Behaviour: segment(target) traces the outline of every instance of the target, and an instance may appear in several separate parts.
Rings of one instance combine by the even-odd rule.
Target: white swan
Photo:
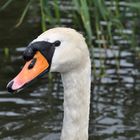
[[[89,116],[90,94],[90,89],[91,65],[88,48],[82,35],[73,29],[68,28],[64,28],[58,27],[60,28],[54,28],[47,31],[42,34],[32,41],[27,48],[24,53],[24,58],[28,61],[25,65],[21,72],[7,85],[8,91],[12,92],[21,89],[25,85],[26,85],[40,74],[45,73],[49,70],[51,72],[60,72],[61,74],[63,84],[64,88],[64,113],[63,126],[61,136],[61,140],[88,140],[88,130]]]

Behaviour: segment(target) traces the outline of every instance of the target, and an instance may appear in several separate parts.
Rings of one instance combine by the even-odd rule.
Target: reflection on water
[[[34,26],[29,22],[25,22],[21,28],[12,32],[7,29],[3,29],[0,33],[0,46],[2,46],[0,50],[0,120],[0,138],[5,140],[12,139],[31,139],[54,140],[58,140],[61,131],[63,115],[63,88],[60,75],[56,73],[53,76],[52,80],[48,80],[48,77],[44,77],[20,93],[14,95],[8,94],[5,88],[6,84],[10,80],[19,72],[22,65],[24,63],[21,56],[23,50],[26,43],[33,39],[40,31],[36,30],[40,27]],[[119,50],[117,46],[112,48],[104,49],[95,48],[90,52],[94,52],[93,64],[96,68],[96,75],[103,73],[101,77],[93,78],[92,76],[91,102],[89,135],[90,133],[90,140],[96,139],[97,140],[136,140],[140,139],[140,93],[139,95],[140,87],[140,76],[138,63],[138,59],[135,54],[131,49]],[[0,18],[3,19],[2,24],[0,24],[0,29],[4,28],[6,24],[12,24],[11,29],[13,25],[13,17],[16,18],[16,15],[10,18],[7,23],[6,19],[2,16],[7,15],[6,11],[0,14]],[[129,45],[129,43],[122,40],[115,35],[113,40],[117,40],[120,44],[123,43]],[[10,56],[8,57],[4,55],[4,47],[10,48]],[[116,63],[116,55],[120,61]],[[129,32],[124,29],[124,33]],[[120,67],[118,69],[116,65]]]

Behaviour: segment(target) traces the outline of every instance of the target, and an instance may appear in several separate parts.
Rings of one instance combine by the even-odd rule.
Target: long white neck
[[[61,74],[64,87],[64,113],[63,126],[62,131],[61,140],[88,140],[88,133],[89,115],[90,97],[90,83],[91,71],[90,61],[89,58],[85,65],[84,66],[78,69],[76,69],[70,72]]]

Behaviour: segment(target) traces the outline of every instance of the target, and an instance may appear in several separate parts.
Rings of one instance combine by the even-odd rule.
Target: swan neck
[[[61,140],[88,140],[88,131],[89,117],[90,91],[90,68],[90,63],[84,68],[80,69],[70,72],[62,74],[61,74],[64,87],[64,113],[63,126],[62,131]]]

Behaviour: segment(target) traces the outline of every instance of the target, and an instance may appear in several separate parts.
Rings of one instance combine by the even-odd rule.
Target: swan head
[[[51,72],[55,72],[66,73],[72,71],[76,69],[82,69],[86,62],[89,58],[89,54],[85,40],[83,36],[79,33],[73,29],[69,28],[64,28],[58,27],[60,28],[54,28],[47,31],[42,34],[32,41],[27,47],[23,54],[23,56],[26,62],[23,68],[19,74],[12,80],[8,83],[7,88],[9,92],[14,92],[22,89],[32,81],[37,78],[45,74],[50,71]]]

